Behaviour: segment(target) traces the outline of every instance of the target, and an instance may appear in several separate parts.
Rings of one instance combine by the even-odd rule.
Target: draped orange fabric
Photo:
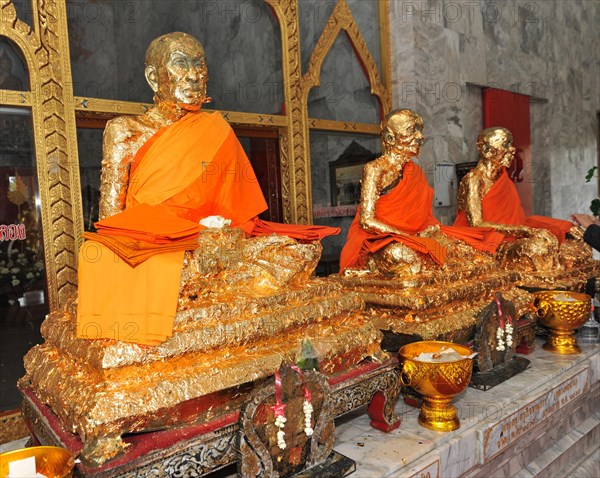
[[[437,264],[444,265],[447,250],[434,239],[415,236],[429,226],[440,224],[432,213],[433,190],[429,185],[421,167],[410,161],[404,167],[402,179],[391,192],[380,197],[376,206],[376,218],[410,235],[402,236],[391,234],[372,234],[360,228],[360,207],[350,227],[347,240],[340,257],[340,267],[341,271],[349,267],[362,266],[368,254],[379,250],[393,242],[400,242],[418,252],[429,255]],[[489,251],[489,244],[495,244],[494,250],[501,241],[502,235],[481,227],[471,232],[464,228],[441,226],[442,232],[457,239],[463,240],[478,249]]]
[[[326,237],[339,234],[342,229],[335,227],[322,226],[291,224],[284,224],[256,219],[254,228],[252,231],[252,236],[256,236],[276,234],[291,237],[301,241],[313,241],[320,240]]]
[[[482,214],[485,221],[501,224],[516,225],[522,225],[537,228],[543,228],[548,230],[554,234],[558,239],[560,243],[564,242],[566,234],[574,224],[568,221],[541,216],[526,216],[524,211],[516,188],[514,184],[510,179],[505,168],[500,177],[490,189],[483,199],[482,204]],[[468,226],[468,220],[464,211],[459,211],[454,226]]]
[[[199,219],[213,215],[219,215],[232,220],[232,226],[245,225],[268,207],[265,201],[253,170],[232,129],[219,113],[189,113],[180,120],[160,130],[141,148],[133,161],[125,212],[98,223],[102,243],[95,241],[86,242],[79,253],[79,293],[77,327],[77,337],[117,339],[151,345],[159,344],[171,335],[176,310],[184,250],[175,250],[177,241],[188,241],[197,235]],[[105,245],[117,247],[132,246],[126,255],[135,261],[138,254],[146,258],[134,268]],[[139,244],[145,250],[138,252],[127,238],[152,244]],[[193,249],[193,240],[182,247]]]

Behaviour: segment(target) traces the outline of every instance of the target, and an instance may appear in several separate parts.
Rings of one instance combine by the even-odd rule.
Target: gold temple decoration
[[[403,385],[411,387],[424,396],[418,420],[421,425],[435,431],[452,431],[460,428],[460,422],[455,407],[450,404],[452,398],[466,389],[470,381],[473,367],[473,359],[467,357],[473,352],[467,347],[448,342],[434,341],[423,341],[406,345],[400,349],[399,353],[403,364],[401,379]],[[442,349],[453,349],[466,358],[448,362],[425,362],[414,358],[423,353],[439,353]]]
[[[559,354],[577,354],[581,352],[574,331],[586,322],[591,309],[591,297],[585,294],[566,291],[553,290],[534,293],[534,310],[540,323],[549,329],[550,333],[543,347],[546,350]]]
[[[31,107],[37,172],[41,203],[41,214],[44,232],[44,247],[50,309],[58,308],[76,289],[77,274],[75,253],[81,241],[80,236],[83,225],[72,90],[65,2],[32,0],[31,18],[33,23],[29,25],[18,19],[13,0],[0,0],[0,35],[10,39],[23,55],[30,79],[31,91],[25,92],[0,91],[0,103],[10,105]]]

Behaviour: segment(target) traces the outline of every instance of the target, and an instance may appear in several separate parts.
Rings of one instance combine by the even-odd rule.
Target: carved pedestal
[[[150,476],[201,476],[224,467],[236,461],[236,440],[240,410],[239,405],[221,417],[196,424],[141,434],[132,434],[124,438],[126,445],[125,453],[117,459],[94,469],[81,463],[76,465],[75,476],[91,478],[111,478],[115,476],[130,478],[144,478]],[[397,358],[381,363],[365,362],[328,378],[331,394],[332,416],[337,417],[370,403],[369,413],[380,418],[382,422],[392,427],[397,426],[400,421],[393,411],[394,398],[398,395],[397,383],[399,375]],[[31,389],[21,389],[24,398],[23,413],[36,444],[63,446],[76,456],[81,452],[82,444],[78,436],[70,432],[50,409],[41,403]],[[383,393],[387,400],[372,400],[377,392]]]

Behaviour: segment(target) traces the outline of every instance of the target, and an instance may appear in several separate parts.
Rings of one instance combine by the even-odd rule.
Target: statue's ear
[[[383,134],[383,140],[384,144],[389,145],[393,145],[395,142],[395,135],[388,129],[387,128]]]
[[[149,85],[154,92],[156,93],[158,90],[158,78],[157,72],[155,66],[151,65],[148,65],[145,69],[145,74],[146,80]]]

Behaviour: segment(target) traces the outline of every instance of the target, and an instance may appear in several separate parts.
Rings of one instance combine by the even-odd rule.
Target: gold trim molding
[[[31,93],[28,91],[22,91],[6,90],[0,89],[0,106],[11,106],[30,107],[32,103],[31,102]]]
[[[77,273],[75,252],[78,248],[83,227],[75,126],[72,91],[63,85],[71,85],[71,78],[65,1],[51,0],[32,0],[32,26],[28,25],[17,18],[17,13],[12,0],[0,0],[0,34],[13,42],[21,51],[25,59],[30,79],[31,91],[24,96],[31,106],[38,181],[40,196],[49,305],[51,309],[57,309],[76,289]],[[13,104],[14,97],[12,93],[6,96],[7,104]]]

